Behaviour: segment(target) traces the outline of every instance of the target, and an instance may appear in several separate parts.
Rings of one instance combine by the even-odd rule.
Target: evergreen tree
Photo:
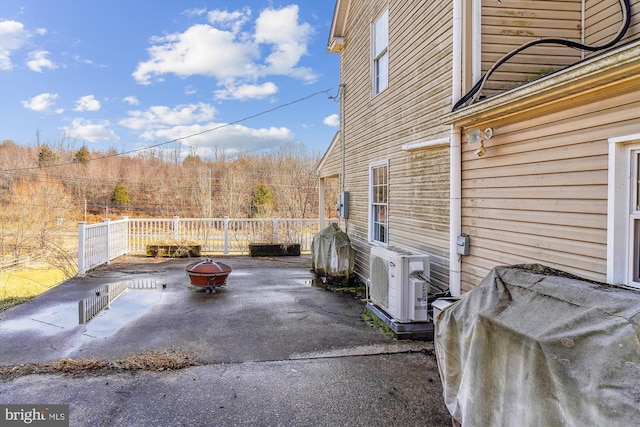
[[[272,216],[274,211],[274,203],[271,191],[267,185],[261,183],[256,186],[252,193],[251,200],[249,217],[254,218],[261,218]]]
[[[38,156],[38,163],[39,167],[45,167],[53,165],[58,159],[58,155],[46,145],[40,149]]]
[[[90,160],[90,154],[88,149],[85,144],[75,153],[74,158],[74,162],[76,162],[86,166]]]
[[[125,185],[118,183],[114,188],[111,195],[111,202],[113,206],[121,208],[128,206],[130,203],[130,197],[127,189]]]

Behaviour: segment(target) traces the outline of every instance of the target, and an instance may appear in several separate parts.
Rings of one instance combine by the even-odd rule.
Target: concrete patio
[[[7,375],[0,383],[0,402],[6,404],[70,404],[70,425],[141,426],[312,425],[392,425],[451,426],[451,419],[445,406],[432,343],[394,340],[361,319],[365,302],[348,294],[331,292],[317,286],[310,269],[310,257],[255,258],[241,257],[215,257],[234,268],[225,287],[210,295],[191,286],[184,269],[193,259],[161,259],[126,256],[81,278],[74,278],[31,301],[0,313],[0,365],[18,370],[20,365],[51,363],[63,358],[113,361],[150,352],[181,352],[192,356],[196,365],[177,370],[139,370],[111,369],[106,372],[42,373],[21,376]],[[95,295],[98,288],[114,283],[127,283],[130,288],[87,324],[78,324],[78,301]]]

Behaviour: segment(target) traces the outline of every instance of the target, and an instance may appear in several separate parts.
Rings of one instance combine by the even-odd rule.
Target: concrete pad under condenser
[[[366,306],[367,309],[382,321],[393,331],[397,339],[407,339],[433,341],[434,333],[434,326],[432,322],[424,322],[402,323],[396,321],[384,311],[373,303],[369,301]]]

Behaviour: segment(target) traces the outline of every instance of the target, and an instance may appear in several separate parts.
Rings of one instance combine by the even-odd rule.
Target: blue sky
[[[0,140],[11,140],[22,145],[35,145],[37,133],[41,143],[54,144],[69,140],[77,149],[85,143],[91,150],[128,152],[150,146],[175,152],[178,147],[183,155],[195,152],[207,160],[223,150],[230,157],[239,151],[251,153],[268,151],[286,143],[302,142],[314,152],[324,153],[338,127],[339,103],[329,97],[337,95],[339,80],[339,56],[325,52],[335,3],[327,0],[269,1],[231,0],[1,0],[0,5]]]

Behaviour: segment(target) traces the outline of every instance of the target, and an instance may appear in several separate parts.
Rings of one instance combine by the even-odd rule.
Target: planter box
[[[150,244],[146,246],[146,256],[151,257],[201,257],[201,245],[161,245],[163,244],[156,245]]]
[[[278,244],[258,243],[256,244],[249,244],[249,255],[252,257],[261,257],[284,256],[300,256],[300,244]]]

